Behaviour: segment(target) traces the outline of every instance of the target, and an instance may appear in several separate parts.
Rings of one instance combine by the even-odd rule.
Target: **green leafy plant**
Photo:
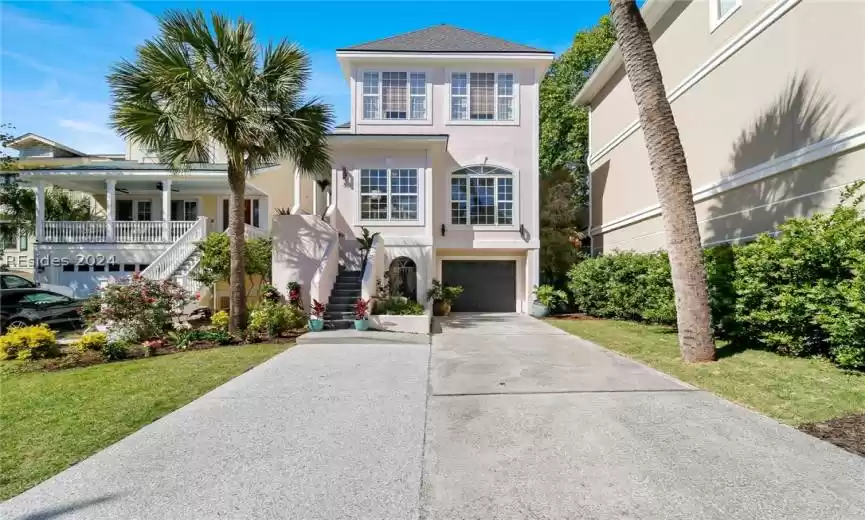
[[[175,330],[168,333],[166,339],[168,344],[173,347],[182,350],[186,349],[195,338],[195,332],[190,330]]]
[[[439,279],[433,279],[426,295],[428,301],[442,301],[450,304],[461,296],[463,289],[461,286],[444,286]]]
[[[305,323],[306,317],[301,310],[295,307],[265,300],[260,302],[253,307],[250,313],[250,317],[248,326],[248,330],[254,333],[265,334],[272,339],[280,334],[289,330],[301,328]]]
[[[192,278],[208,287],[220,282],[229,282],[230,272],[230,264],[229,237],[223,233],[209,233],[205,239],[196,245],[201,254],[199,262],[199,267],[194,273]],[[244,245],[245,257],[245,273],[250,279],[266,283],[271,279],[272,261],[272,239],[265,237],[257,237],[245,241]],[[250,289],[255,290],[256,286]]]
[[[291,215],[291,208],[289,207],[279,207],[274,209],[274,214],[278,216],[282,216]]]
[[[102,332],[90,332],[83,335],[79,340],[74,343],[74,347],[78,352],[95,351],[102,351],[108,342],[108,337],[106,333]]]
[[[289,281],[287,284],[288,296],[288,300],[289,304],[299,308],[303,307],[301,295],[301,284],[296,281]]]
[[[417,302],[401,296],[395,296],[377,301],[374,306],[373,314],[380,315],[423,315],[425,312],[424,306]]]
[[[217,311],[211,318],[211,325],[218,331],[228,331],[229,319],[229,314],[225,311]]]
[[[116,361],[124,359],[128,356],[129,344],[124,342],[108,342],[102,351],[103,357],[108,361]]]
[[[567,304],[568,300],[566,291],[556,289],[550,285],[541,285],[535,287],[534,292],[537,301],[552,311],[557,309],[562,306]]]
[[[371,233],[366,227],[361,227],[362,236],[357,238],[362,254],[362,261],[361,270],[364,270],[368,260],[369,253],[373,246],[376,239],[380,234],[379,232]]]
[[[172,324],[182,315],[183,308],[193,301],[191,294],[168,279],[160,282],[143,277],[136,272],[127,282],[108,285],[95,294],[84,304],[83,315],[91,324],[109,324],[112,329],[128,330],[132,337],[127,339],[133,341],[160,336],[172,328]]]
[[[442,299],[449,304],[451,304],[460,297],[464,290],[461,286],[444,286],[442,293],[443,297]]]
[[[45,324],[13,328],[0,337],[0,351],[5,359],[32,360],[58,356],[59,350],[56,343],[56,334]]]

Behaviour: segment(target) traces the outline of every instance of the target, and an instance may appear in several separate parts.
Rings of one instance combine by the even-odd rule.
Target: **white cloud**
[[[115,134],[112,130],[105,126],[86,121],[65,119],[60,119],[58,123],[60,127],[67,128],[86,133],[115,136]]]

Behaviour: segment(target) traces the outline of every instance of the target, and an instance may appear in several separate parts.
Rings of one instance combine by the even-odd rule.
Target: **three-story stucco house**
[[[402,294],[423,301],[432,279],[463,287],[465,293],[454,303],[454,311],[528,312],[532,290],[539,278],[539,181],[538,160],[539,84],[554,55],[550,52],[446,25],[440,25],[335,51],[351,93],[351,120],[337,128],[329,140],[333,160],[325,224],[308,222],[316,231],[300,232],[290,218],[284,218],[284,237],[314,237],[314,244],[289,241],[284,255],[275,245],[274,275],[278,286],[293,279],[309,286],[312,297],[327,302],[336,276],[334,248],[341,247],[342,267],[363,227],[381,236],[363,276],[364,297],[375,294],[374,283],[387,272]],[[336,242],[334,232],[344,238]]]
[[[646,0],[641,10],[651,34],[688,163],[701,235],[704,246],[748,240],[763,232],[772,232],[786,219],[832,209],[844,187],[865,176],[865,3],[806,0],[726,0],[690,1]],[[665,247],[662,221],[633,93],[623,69],[621,54],[615,46],[587,81],[576,102],[590,106],[590,147],[591,235],[593,251],[628,250],[649,251]]]
[[[539,271],[539,177],[538,166],[539,84],[554,55],[550,52],[446,25],[441,25],[336,51],[351,97],[351,119],[329,134],[332,168],[311,177],[299,175],[289,160],[252,174],[247,183],[247,226],[251,231],[274,235],[274,284],[282,290],[290,280],[302,283],[306,303],[314,298],[327,303],[339,272],[363,269],[363,297],[375,294],[375,284],[389,272],[400,293],[423,302],[433,278],[465,289],[454,310],[527,312]],[[40,202],[49,184],[90,194],[106,216],[102,222],[49,222],[39,208],[36,229],[37,278],[47,283],[69,285],[83,295],[102,284],[135,271],[157,279],[172,278],[189,288],[198,289],[190,277],[196,262],[194,243],[210,232],[223,232],[227,226],[228,190],[224,152],[216,148],[212,164],[195,164],[179,175],[134,143],[129,143],[123,160],[23,169],[20,176],[35,187]],[[356,240],[364,228],[379,234],[368,261],[363,265]],[[291,215],[276,215],[278,208],[291,208]]]

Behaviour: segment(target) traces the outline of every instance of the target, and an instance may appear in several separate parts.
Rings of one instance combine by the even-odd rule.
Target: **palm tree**
[[[257,45],[253,27],[241,18],[233,22],[215,12],[207,19],[202,12],[168,11],[160,20],[160,35],[138,47],[135,62],[124,61],[114,66],[108,80],[113,96],[112,123],[120,135],[156,152],[162,161],[178,171],[190,163],[209,162],[213,143],[221,145],[226,150],[230,193],[229,227],[230,245],[230,330],[237,331],[245,327],[246,315],[244,249],[244,193],[247,174],[264,165],[290,158],[302,173],[314,174],[329,168],[330,160],[326,139],[332,120],[330,107],[304,95],[310,75],[310,63],[307,54],[295,44],[284,41],[261,48]]]
[[[671,108],[664,88],[662,76],[649,32],[634,0],[610,0],[612,19],[627,75],[634,93],[663,220],[675,294],[679,345],[684,360],[690,362],[704,362],[715,360],[715,349],[712,333],[707,280],[698,225],[692,195],[692,187],[685,156]]]
[[[21,235],[31,235],[35,232],[36,209],[36,195],[32,188],[13,182],[0,188],[0,219],[3,223],[0,227],[0,235],[5,239],[14,239]],[[45,191],[45,219],[51,221],[86,221],[102,219],[96,214],[89,198],[60,188],[52,187]]]

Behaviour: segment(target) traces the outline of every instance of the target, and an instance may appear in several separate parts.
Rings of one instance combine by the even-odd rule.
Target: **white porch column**
[[[320,185],[318,184],[317,180],[313,180],[312,187],[313,191],[312,195],[312,211],[313,215],[319,215],[318,200],[319,202],[319,195],[321,191]]]
[[[164,180],[162,183],[163,192],[162,193],[162,210],[163,232],[163,240],[166,242],[172,242],[170,225],[171,217],[171,188],[172,180]]]
[[[45,185],[44,181],[37,181],[36,186],[36,199],[35,203],[36,221],[36,241],[38,242],[43,239],[43,225],[45,218]]]
[[[115,237],[114,223],[116,219],[116,180],[111,179],[106,181],[106,207],[107,213],[106,217],[107,223],[107,238],[109,242],[113,242]]]

